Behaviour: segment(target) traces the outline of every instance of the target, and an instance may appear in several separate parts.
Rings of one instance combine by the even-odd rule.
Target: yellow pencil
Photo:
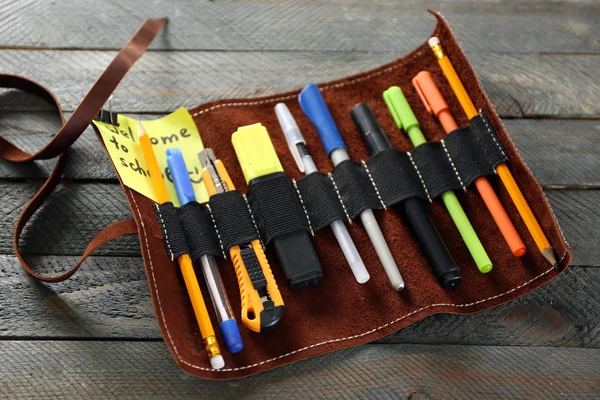
[[[532,211],[523,195],[507,165],[504,163],[497,166],[496,171],[523,219],[536,244],[540,251],[549,262],[556,267],[557,263],[553,247],[552,247]],[[479,114],[465,89],[448,57],[444,53],[440,41],[436,36],[429,39],[429,44],[443,72],[461,105],[469,120]]]
[[[184,279],[185,284],[201,333],[212,368],[219,369],[224,366],[224,362],[206,306],[194,270],[192,262],[188,254],[184,254],[177,259]],[[161,204],[171,201],[159,167],[158,162],[155,156],[150,139],[139,121],[138,122],[138,137],[144,158],[146,162],[158,203]]]

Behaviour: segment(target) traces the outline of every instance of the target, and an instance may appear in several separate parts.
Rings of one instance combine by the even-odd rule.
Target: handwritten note
[[[152,142],[155,155],[158,161],[171,200],[175,206],[179,208],[179,203],[166,160],[166,149],[179,146],[183,154],[194,189],[197,201],[204,202],[208,200],[207,192],[201,178],[202,169],[197,154],[204,148],[196,126],[190,114],[183,107],[162,118],[155,120],[142,120],[141,122]],[[134,190],[155,201],[156,199],[144,158],[139,145],[137,120],[118,114],[118,126],[113,125],[99,121],[93,121],[98,128],[110,156],[124,184]]]

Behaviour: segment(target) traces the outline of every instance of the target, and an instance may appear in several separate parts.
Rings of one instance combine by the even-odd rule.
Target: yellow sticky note
[[[201,138],[193,119],[184,107],[162,118],[155,120],[141,121],[153,145],[154,153],[158,161],[171,200],[175,206],[179,208],[179,203],[166,160],[166,149],[176,147],[180,148],[185,160],[196,197],[198,202],[207,202],[208,196],[201,178],[202,169],[197,155],[203,148]],[[118,127],[99,121],[93,121],[100,133],[108,150],[110,156],[124,184],[134,190],[151,199],[156,201],[153,188],[139,143],[138,138],[137,120],[118,114]]]

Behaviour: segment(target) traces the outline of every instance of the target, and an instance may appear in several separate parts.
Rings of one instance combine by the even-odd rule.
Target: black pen
[[[460,271],[427,212],[427,206],[424,200],[416,197],[410,197],[394,206],[399,212],[415,237],[439,282],[444,289],[453,289],[463,281]],[[351,116],[370,154],[374,155],[382,151],[393,148],[386,134],[379,124],[370,107],[365,102],[355,106],[351,111]]]

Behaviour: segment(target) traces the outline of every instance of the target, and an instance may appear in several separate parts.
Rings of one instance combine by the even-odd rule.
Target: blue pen
[[[219,326],[229,352],[234,353],[240,352],[243,348],[241,336],[229,302],[226,293],[218,267],[216,259],[213,255],[205,255],[201,257],[201,264],[204,278],[210,293],[215,312],[218,318]],[[194,191],[182,153],[179,148],[171,148],[166,151],[167,161],[180,204],[183,206],[188,203],[196,201]]]
[[[325,150],[335,166],[344,161],[350,159],[344,142],[317,85],[311,84],[302,90],[299,96],[299,102],[302,109],[305,114],[311,121],[317,130]],[[398,291],[403,289],[405,284],[385,239],[372,210],[368,209],[360,213],[361,220],[370,239],[378,255],[386,273],[393,287]]]

